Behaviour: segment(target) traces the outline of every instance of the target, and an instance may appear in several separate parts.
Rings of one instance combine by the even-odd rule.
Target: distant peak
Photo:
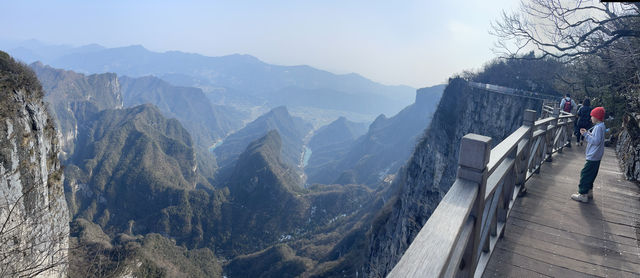
[[[248,54],[230,54],[232,55],[221,56],[220,58],[243,62],[248,63],[265,63],[258,59],[258,58]]]
[[[344,74],[344,76],[351,77],[359,78],[363,78],[367,79],[361,75],[357,73],[352,73],[354,72],[350,73]]]
[[[281,141],[281,138],[277,130],[273,129],[274,130],[270,130],[262,139],[263,140],[272,140]]]
[[[286,107],[287,106],[279,106],[274,108],[270,111],[270,112],[274,114],[284,114],[289,115],[288,111]]]
[[[384,114],[380,114],[374,121],[370,126],[370,129],[374,129],[376,128],[388,119]]]
[[[387,118],[384,114],[380,114],[374,121],[374,122],[386,120]]]
[[[32,68],[44,68],[49,66],[44,65],[41,61],[37,61],[30,64],[31,69]]]
[[[439,84],[441,85],[437,85],[429,87],[422,88],[417,90],[416,92],[415,103],[429,103],[433,101],[435,95],[438,99],[439,97],[443,92],[446,86],[445,84]]]
[[[109,49],[111,49],[118,50],[116,49],[124,50],[122,49],[126,50],[143,51],[148,51],[144,46],[140,45],[132,45],[128,46],[112,48]]]
[[[243,160],[250,159],[251,155],[255,154],[259,154],[267,158],[276,158],[280,156],[280,152],[282,147],[282,140],[279,133],[275,130],[271,130],[262,137],[251,142],[243,154],[242,154],[240,159]]]
[[[101,45],[95,43],[91,43],[91,44],[84,45],[78,48],[90,50],[100,50],[105,49],[105,47]]]
[[[88,44],[81,47],[100,47],[102,48],[103,46],[96,43],[90,43],[92,44]]]
[[[244,54],[234,53],[236,54],[226,55],[229,57],[238,57],[247,58],[258,59],[256,58],[255,57],[248,54]]]
[[[147,49],[142,45],[139,44],[135,45],[131,45],[124,48],[134,48],[143,49]]]
[[[348,119],[343,116],[341,116],[330,124],[332,126],[345,126],[349,123]]]

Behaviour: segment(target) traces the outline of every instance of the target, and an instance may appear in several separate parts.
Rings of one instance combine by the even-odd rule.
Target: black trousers
[[[595,161],[587,160],[581,172],[580,176],[579,189],[578,194],[587,194],[589,190],[591,190],[599,169],[600,161]]]

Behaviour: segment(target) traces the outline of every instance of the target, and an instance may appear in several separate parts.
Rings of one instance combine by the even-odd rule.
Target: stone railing
[[[467,134],[461,140],[459,156],[459,165],[456,180],[388,277],[480,277],[484,271],[498,239],[503,235],[506,221],[519,194],[525,192],[525,183],[534,174],[539,173],[542,163],[551,161],[553,152],[561,152],[564,147],[569,145],[575,115],[563,115],[557,107],[543,107],[541,119],[536,121],[536,111],[525,110],[523,125],[492,149],[491,138],[475,134]]]
[[[469,86],[477,88],[496,93],[511,95],[514,95],[520,97],[530,98],[544,100],[549,103],[553,103],[558,97],[557,95],[553,95],[541,93],[522,90],[491,84],[480,83],[471,81],[468,82]]]

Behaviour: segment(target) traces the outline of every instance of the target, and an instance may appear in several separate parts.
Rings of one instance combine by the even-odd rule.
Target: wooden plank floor
[[[579,203],[570,199],[570,195],[576,192],[580,171],[585,163],[584,146],[574,146],[554,155],[553,162],[543,164],[540,175],[535,175],[527,182],[528,194],[524,197],[517,200],[507,222],[504,237],[498,242],[483,276],[488,277],[640,277],[640,189],[636,184],[626,180],[620,171],[614,150],[607,147],[594,186],[594,200],[588,203]]]

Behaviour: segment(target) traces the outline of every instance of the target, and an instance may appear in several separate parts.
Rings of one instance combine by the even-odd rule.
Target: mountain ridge
[[[226,167],[233,166],[238,157],[251,142],[263,136],[273,129],[277,130],[284,144],[282,149],[283,161],[289,165],[296,167],[300,164],[301,155],[303,152],[303,139],[311,129],[311,125],[305,122],[301,119],[290,115],[287,108],[283,106],[279,106],[264,114],[241,129],[228,136],[220,146],[214,149],[220,167]]]
[[[149,75],[156,76],[175,85],[201,88],[214,101],[224,101],[240,104],[249,102],[253,105],[262,105],[264,101],[269,102],[271,107],[282,105],[292,106],[288,98],[282,96],[281,90],[290,87],[286,94],[302,95],[308,94],[309,90],[318,90],[323,93],[315,97],[322,100],[325,106],[331,103],[321,98],[322,94],[334,92],[341,96],[360,96],[357,100],[369,102],[364,108],[354,104],[341,109],[361,113],[363,109],[369,114],[381,113],[394,114],[410,103],[415,89],[401,85],[383,85],[355,73],[343,74],[335,74],[306,65],[290,66],[275,65],[266,63],[253,56],[242,54],[213,57],[178,51],[156,52],[150,51],[141,46],[111,48],[89,48],[82,50],[66,50],[65,55],[58,55],[53,58],[45,59],[46,63],[55,67],[69,69],[85,73],[95,73],[114,72],[121,76],[139,77]],[[24,56],[25,61],[34,62],[34,57]],[[305,101],[306,105],[314,105],[315,101]]]

